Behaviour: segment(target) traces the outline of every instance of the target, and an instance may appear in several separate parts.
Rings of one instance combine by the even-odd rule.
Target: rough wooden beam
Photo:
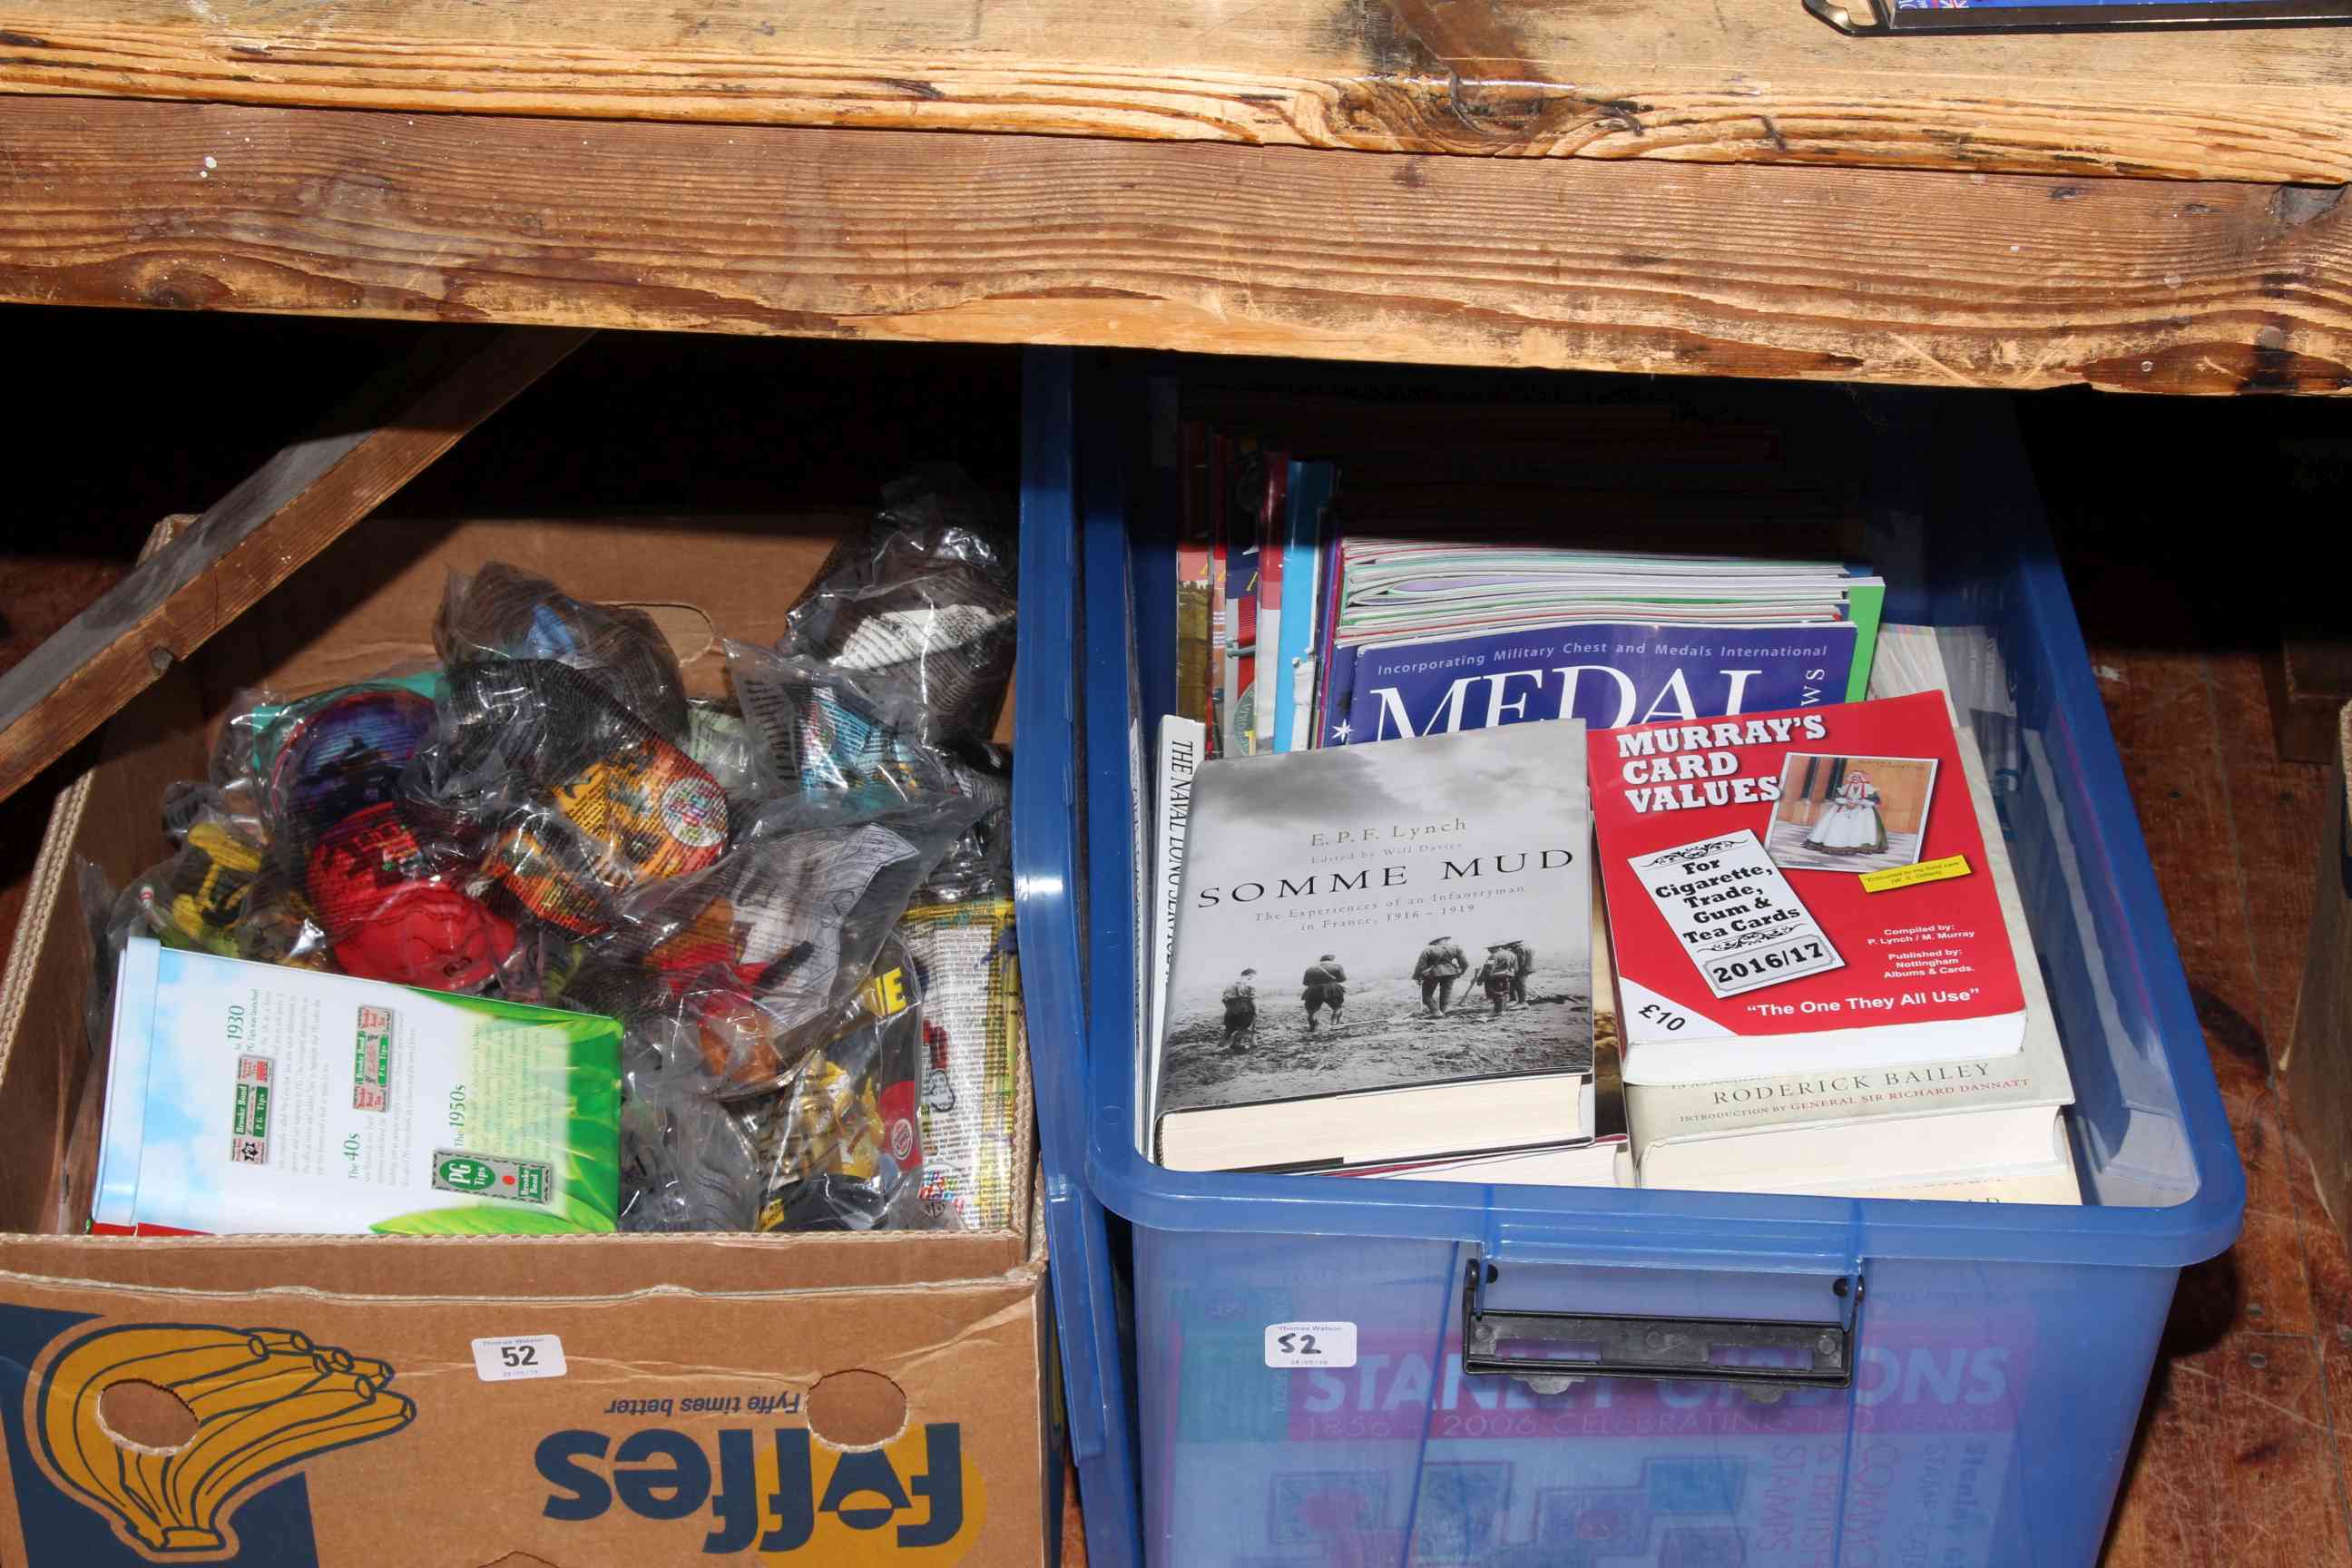
[[[1797,0],[1639,4],[1598,0],[1170,0],[1111,8],[1091,0],[745,0],[685,9],[629,0],[340,0],[331,7],[270,0],[0,0],[0,91],[544,116],[1022,132],[1482,154],[1858,165],[2341,184],[2352,179],[2352,28],[1847,40],[1802,15]]]
[[[0,679],[0,796],[5,796],[113,714],[177,658],[183,659],[573,350],[588,334],[575,329],[434,331],[314,435],[286,447]]]
[[[1147,142],[396,115],[121,101],[1,98],[0,300],[896,339],[1108,344],[1319,357],[2033,387],[2075,383],[2148,392],[2340,391],[2352,383],[2352,208],[2304,191],[2220,184],[1599,163],[1577,160],[1405,159]]]

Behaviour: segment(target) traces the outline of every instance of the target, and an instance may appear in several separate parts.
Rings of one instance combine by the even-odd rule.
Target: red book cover
[[[2013,1053],[2022,1043],[2024,997],[1943,696],[1930,694],[1692,723],[1661,723],[1588,733],[1594,816],[1624,1025],[1623,1077],[1628,1083],[1695,1083],[1759,1074],[1931,1062]]]
[[[1244,755],[1272,750],[1273,731],[1272,689],[1259,689],[1257,652],[1263,646],[1270,661],[1276,647],[1280,619],[1288,459],[1284,453],[1269,452],[1265,455],[1261,498],[1257,511],[1256,570],[1252,593],[1243,607],[1244,639],[1237,681],[1241,696],[1239,730]]]

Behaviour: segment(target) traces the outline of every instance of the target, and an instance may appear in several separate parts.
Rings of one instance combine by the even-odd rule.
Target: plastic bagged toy
[[[983,813],[949,857],[949,864],[968,866],[965,877],[976,876],[987,868],[1009,875],[1011,861],[1011,764],[1008,752],[991,743],[967,741],[957,745],[950,763],[957,788],[982,806]]]
[[[593,1011],[602,1006],[624,1023],[620,1226],[626,1231],[660,1232],[748,1230],[752,1226],[761,1190],[756,1147],[738,1111],[718,1097],[722,1082],[702,1068],[699,1050],[691,1043],[693,1023],[665,1014],[659,994],[617,966],[583,974],[567,995],[567,1004]]]
[[[684,745],[688,737],[688,708],[677,653],[649,616],[641,610],[574,598],[543,578],[506,563],[490,562],[471,576],[452,573],[433,637],[444,662],[454,668],[486,658],[553,660],[583,673],[633,714],[675,743]]]
[[[921,984],[924,999],[921,1123],[925,1164],[918,1199],[927,1222],[947,1228],[997,1229],[1012,1226],[1025,1197],[1021,1189],[1016,1131],[1026,1042],[1011,884],[991,878],[952,890],[928,887],[908,910],[898,931]]]
[[[729,838],[727,795],[709,773],[586,675],[557,661],[492,658],[454,668],[436,741],[418,756],[415,786],[431,804],[455,856],[479,860],[478,888],[499,887],[512,909],[577,934],[594,934],[614,923],[620,896],[636,887],[703,870],[719,858]]]
[[[957,796],[964,793],[952,758],[931,743],[932,715],[887,681],[862,679],[818,662],[730,641],[726,646],[730,677],[752,739],[752,765],[764,798],[749,832],[761,836],[798,825],[865,817],[898,807]]]
[[[265,847],[255,822],[237,819],[215,809],[204,809],[184,823],[178,835],[182,847],[172,858],[134,881],[125,893],[134,905],[141,934],[152,935],[168,945],[233,956],[236,954],[236,931],[250,893],[263,872]]]
[[[232,734],[259,729],[257,750],[269,755],[261,790],[266,821],[284,875],[249,935],[251,945],[267,952],[283,942],[290,955],[304,945],[304,921],[321,931],[338,968],[352,975],[448,990],[471,990],[488,983],[516,940],[513,924],[467,892],[453,867],[430,852],[419,836],[420,810],[404,788],[406,773],[436,731],[435,703],[402,682],[375,682],[340,689],[283,708],[265,725],[232,722]]]
[[[856,675],[904,684],[946,735],[985,735],[993,725],[1010,679],[1014,654],[1015,577],[993,501],[958,469],[940,468],[920,471],[885,489],[883,508],[866,528],[843,540],[788,616],[789,630],[779,646],[783,652],[825,662]]]
[[[607,1009],[618,986],[635,985],[635,1009],[656,1011],[687,1029],[703,1070],[730,1097],[761,1093],[774,1088],[810,1047],[835,1035],[908,903],[975,815],[971,803],[957,799],[861,823],[814,828],[747,843],[704,873],[646,888],[625,901],[620,923],[561,994],[561,1005]]]
[[[750,726],[740,715],[712,702],[699,700],[689,703],[686,752],[714,778],[727,793],[731,802],[751,798],[760,784],[754,763],[755,741]]]
[[[925,1218],[919,1198],[924,1155],[918,1106],[924,1016],[920,987],[902,942],[888,941],[861,992],[861,1019],[854,1028],[807,1055],[784,1092],[763,1103],[748,1121],[754,1130],[765,1186],[756,1222],[760,1230],[860,1230],[912,1226]]]
[[[287,699],[267,690],[247,691],[225,720],[212,765],[214,785],[234,792],[242,784],[258,789],[270,776],[284,745],[299,731],[303,721],[320,709],[368,690],[404,691],[434,702],[446,691],[446,679],[438,668],[392,674],[295,699]]]

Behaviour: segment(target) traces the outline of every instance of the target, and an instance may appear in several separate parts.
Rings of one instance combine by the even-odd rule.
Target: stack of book
[[[1629,1136],[1640,1185],[1714,1190],[2079,1203],[2063,1112],[2074,1094],[1980,762],[1938,689],[1811,712],[1757,715],[1738,723],[1637,727],[1591,736],[1589,749],[1608,901],[1613,989],[1622,1025]]]
[[[1836,552],[1833,530],[1775,529],[1800,549],[1770,557],[1459,540],[1434,527],[1344,521],[1334,468],[1188,430],[1185,545],[1178,551],[1179,705],[1160,731],[1152,1006],[1137,1110],[1153,1156],[1179,1169],[2053,1203],[2079,1203],[2065,1114],[2073,1091],[1983,762],[2014,742],[1991,702],[1955,701],[1932,631],[1880,626],[1883,582]]]

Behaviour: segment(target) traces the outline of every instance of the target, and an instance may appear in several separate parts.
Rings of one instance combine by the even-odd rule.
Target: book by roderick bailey
[[[1581,725],[1513,726],[1381,745],[1202,763],[1196,773],[1160,1061],[1159,1148],[1162,1162],[1180,1170],[1319,1169],[1576,1142],[1591,1131],[1589,816],[1580,756]]]
[[[1923,695],[1706,721],[1594,731],[1588,737],[1594,810],[1626,1037],[1622,1071],[1629,1085],[1706,1082],[1765,1075],[2013,1056],[2023,1041],[2025,998],[1944,697]]]

